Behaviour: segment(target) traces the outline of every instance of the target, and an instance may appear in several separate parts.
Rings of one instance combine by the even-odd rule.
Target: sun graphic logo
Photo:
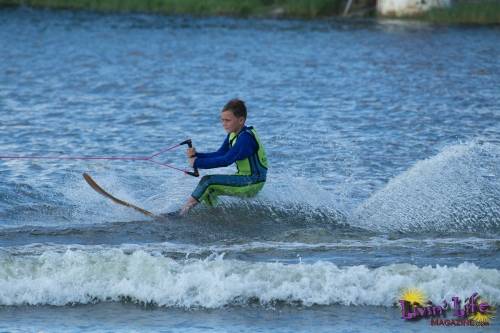
[[[421,290],[417,288],[407,288],[405,289],[404,289],[400,298],[400,299],[413,305],[423,305],[424,303],[426,298],[425,293]]]
[[[431,318],[431,326],[488,326],[495,317],[495,313],[496,309],[484,298],[480,298],[479,294],[475,292],[469,297],[465,298],[464,304],[459,296],[455,296],[451,298],[451,303],[445,300],[442,301],[442,305],[435,304],[427,298],[424,292],[417,288],[407,288],[402,291],[399,302],[402,313],[402,318],[406,320],[416,320],[424,318]],[[446,312],[451,310],[456,319],[443,319],[439,317],[446,317]]]
[[[474,303],[479,310],[469,315],[468,319],[473,321],[481,325],[486,325],[490,323],[495,317],[496,308],[492,306],[490,302],[485,299],[478,298],[476,299],[472,299]]]
[[[428,300],[425,294],[422,290],[415,288],[408,288],[403,290],[400,298],[399,303],[401,307],[402,318],[406,320],[415,320],[423,318],[435,317],[444,315],[448,308],[448,306],[445,302],[443,306],[435,304]]]

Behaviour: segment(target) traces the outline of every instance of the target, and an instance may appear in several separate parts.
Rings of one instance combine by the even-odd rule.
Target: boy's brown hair
[[[228,102],[227,102],[222,110],[222,112],[226,111],[230,111],[234,114],[233,115],[239,118],[242,117],[247,118],[247,110],[244,101],[243,101],[239,99],[232,99]]]

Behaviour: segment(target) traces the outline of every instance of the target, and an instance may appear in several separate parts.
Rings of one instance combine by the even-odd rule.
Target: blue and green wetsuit
[[[216,205],[217,201],[217,196],[224,195],[247,197],[255,196],[263,187],[266,179],[268,164],[265,151],[255,130],[251,127],[244,126],[239,133],[231,133],[227,135],[222,145],[216,152],[208,153],[196,153],[196,159],[193,167],[201,169],[208,169],[227,166],[236,163],[237,171],[236,175],[207,175],[202,177],[198,185],[192,194],[193,198],[210,206]]]

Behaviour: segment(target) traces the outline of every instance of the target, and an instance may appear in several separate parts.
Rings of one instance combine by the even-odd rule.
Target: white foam
[[[500,154],[500,147],[492,143],[471,142],[467,144],[448,147],[437,155],[429,159],[420,161],[407,171],[391,180],[386,186],[374,194],[353,212],[351,219],[355,224],[371,229],[383,231],[392,230],[415,231],[471,231],[489,229],[500,226],[500,170],[499,166]]]
[[[47,251],[40,255],[13,256],[6,254],[0,254],[0,305],[41,304],[59,305],[105,301],[119,301],[125,298],[136,302],[153,303],[162,306],[216,308],[231,304],[247,303],[256,300],[263,304],[271,304],[278,301],[309,306],[316,304],[371,305],[390,306],[396,303],[402,289],[410,287],[421,288],[434,303],[454,296],[466,297],[476,291],[493,303],[500,303],[500,272],[495,269],[483,269],[467,262],[456,267],[436,266],[419,267],[408,264],[396,264],[373,269],[362,266],[339,267],[329,262],[286,264],[275,262],[247,262],[236,260],[225,260],[222,255],[215,255],[205,259],[189,259],[178,261],[156,254],[138,250],[128,254],[121,249],[113,248],[90,252],[78,249],[61,252]]]

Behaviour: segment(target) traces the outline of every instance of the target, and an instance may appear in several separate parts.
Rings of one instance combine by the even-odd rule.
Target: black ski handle
[[[194,171],[185,171],[185,173],[194,177],[199,177],[199,172],[197,168],[193,168]],[[188,139],[178,144],[181,145],[187,144],[189,148],[192,148],[192,140],[190,139]]]

